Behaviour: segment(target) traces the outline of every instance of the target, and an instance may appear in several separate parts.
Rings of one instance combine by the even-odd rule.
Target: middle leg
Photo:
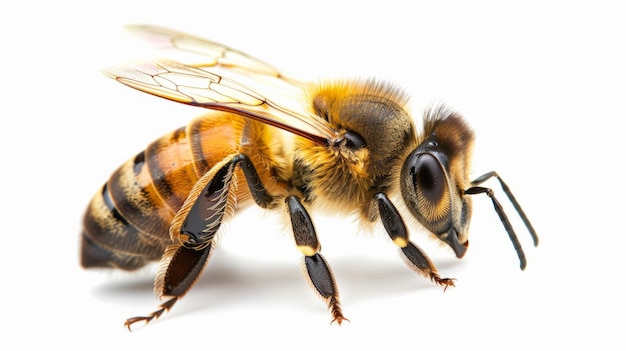
[[[298,197],[292,195],[287,197],[285,201],[288,207],[292,225],[295,241],[298,248],[304,255],[304,270],[311,285],[315,290],[325,301],[331,312],[333,318],[331,322],[336,322],[340,325],[344,320],[348,320],[343,315],[341,308],[337,286],[332,272],[330,268],[323,257],[319,252],[321,248],[312,222],[306,210],[301,203]]]

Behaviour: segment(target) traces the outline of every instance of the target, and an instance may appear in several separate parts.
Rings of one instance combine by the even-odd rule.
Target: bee
[[[516,251],[522,271],[526,265],[524,252],[509,220],[492,190],[480,185],[492,178],[497,180],[530,233],[536,247],[538,238],[530,222],[506,184],[496,172],[489,172],[473,180],[469,176],[474,134],[459,113],[444,106],[432,106],[425,110],[421,132],[417,130],[407,107],[408,96],[397,86],[373,78],[316,82],[301,81],[262,61],[224,45],[191,35],[155,26],[131,26],[132,30],[181,52],[200,54],[206,62],[184,63],[166,59],[122,65],[104,71],[108,76],[128,86],[172,101],[213,110],[153,142],[115,171],[92,199],[84,216],[81,240],[81,263],[83,267],[107,267],[133,271],[151,262],[161,260],[154,286],[157,297],[165,301],[153,313],[127,319],[124,325],[129,329],[137,322],[149,322],[167,311],[190,290],[207,265],[221,232],[239,209],[254,203],[263,209],[281,209],[289,218],[296,247],[303,256],[303,273],[312,288],[325,302],[335,323],[340,324],[347,319],[342,312],[338,288],[329,264],[320,252],[321,248],[309,210],[316,207],[342,214],[358,216],[361,225],[371,228],[380,223],[411,269],[445,289],[454,285],[454,279],[441,277],[432,261],[409,237],[409,228],[422,228],[437,240],[449,246],[459,259],[467,252],[473,194],[487,194]]]

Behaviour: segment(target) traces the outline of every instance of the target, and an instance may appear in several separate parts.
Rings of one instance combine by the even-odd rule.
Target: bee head
[[[441,107],[426,111],[424,133],[417,147],[407,157],[402,165],[400,180],[402,197],[411,213],[424,227],[452,248],[458,258],[463,257],[468,247],[468,232],[471,213],[471,202],[464,192],[468,184],[468,168],[473,140],[473,134],[458,114]]]

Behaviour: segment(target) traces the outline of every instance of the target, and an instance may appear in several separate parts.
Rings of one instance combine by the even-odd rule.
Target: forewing
[[[201,68],[184,64],[171,60],[148,61],[110,68],[104,72],[108,76],[130,87],[161,97],[181,103],[210,109],[230,112],[283,129],[311,140],[319,144],[328,144],[330,140],[337,136],[337,132],[328,126],[322,119],[305,109],[288,108],[286,103],[277,104],[265,96],[275,94],[270,86],[266,86],[267,93],[261,93],[250,88],[246,85],[217,73],[212,72],[210,68]]]

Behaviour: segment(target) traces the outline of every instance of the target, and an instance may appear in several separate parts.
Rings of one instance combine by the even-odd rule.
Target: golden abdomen
[[[238,151],[245,121],[234,115],[224,113],[218,115],[212,114],[210,118],[201,118],[193,121],[186,126],[161,137],[152,143],[143,151],[125,163],[113,173],[108,181],[93,197],[84,216],[81,249],[81,264],[85,267],[111,267],[129,270],[140,268],[150,261],[159,260],[169,242],[169,226],[176,213],[180,208],[197,180],[215,164],[228,155]],[[239,177],[241,184],[238,189],[246,189],[243,177]]]

